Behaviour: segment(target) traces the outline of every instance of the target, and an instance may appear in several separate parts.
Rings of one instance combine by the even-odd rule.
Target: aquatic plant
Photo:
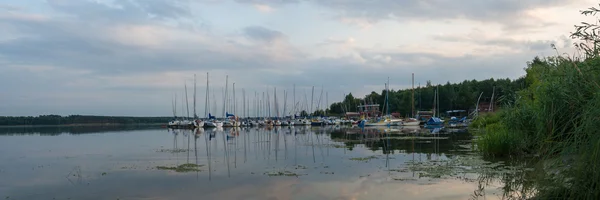
[[[480,136],[476,139],[477,149],[482,152],[486,155],[499,156],[505,156],[522,152],[524,148],[525,144],[521,136],[518,135],[518,133],[509,131],[503,124],[499,122],[487,125],[483,131],[480,131]]]
[[[488,125],[498,123],[500,120],[500,115],[495,113],[486,113],[481,115],[476,118],[469,124],[469,128],[480,129],[484,128]]]
[[[288,171],[284,170],[286,171],[275,171],[262,173],[269,176],[293,176],[298,177],[303,175],[307,175],[305,174],[299,174],[294,172]]]
[[[175,167],[161,166],[159,166],[155,167],[159,170],[171,170],[177,172],[193,172],[200,171],[202,170],[198,169],[204,165],[199,165],[191,163],[187,163]]]
[[[375,156],[370,156],[366,157],[360,157],[350,158],[350,160],[357,161],[362,161],[366,162],[371,160],[372,159],[376,159],[379,157]]]

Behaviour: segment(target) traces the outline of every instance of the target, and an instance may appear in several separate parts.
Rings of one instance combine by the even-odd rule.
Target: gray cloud
[[[235,0],[240,3],[276,5],[308,2],[331,9],[334,12],[333,17],[339,19],[359,19],[363,22],[372,23],[376,23],[382,20],[396,20],[400,21],[413,20],[430,20],[465,19],[486,22],[496,22],[502,24],[507,29],[530,29],[554,25],[551,23],[541,22],[540,19],[533,19],[525,14],[526,11],[536,8],[544,8],[571,4],[574,1],[554,0],[529,0],[525,1],[517,0],[481,0],[477,1],[465,0],[398,0],[374,0],[370,1],[358,0],[334,0],[312,1],[288,0],[273,1],[259,0]]]
[[[239,3],[258,4],[277,5],[283,5],[293,3],[298,3],[302,1],[300,0],[234,0]]]
[[[561,46],[567,47],[571,44],[571,40],[567,38],[563,35],[560,40],[538,40],[528,41],[516,40],[508,38],[486,38],[481,35],[475,34],[471,34],[467,36],[457,35],[440,35],[432,36],[432,39],[440,41],[448,42],[452,42],[463,43],[468,42],[474,44],[488,46],[493,46],[506,47],[517,50],[521,50],[534,51],[536,52],[550,50],[552,44],[560,45],[556,43],[562,44]]]
[[[216,35],[202,29],[190,28],[181,28],[177,22],[195,18],[185,6],[189,2],[164,0],[148,1],[114,1],[119,6],[97,3],[93,1],[69,1],[49,0],[48,4],[54,11],[69,15],[37,19],[13,17],[0,17],[0,28],[16,36],[8,40],[0,40],[0,103],[1,115],[11,115],[48,113],[69,114],[149,115],[169,115],[171,95],[176,91],[181,94],[184,79],[189,81],[193,73],[198,72],[203,84],[203,72],[211,72],[211,84],[220,105],[221,95],[220,91],[225,74],[230,75],[230,80],[238,83],[237,88],[246,88],[248,93],[255,91],[264,91],[267,85],[290,90],[295,83],[300,91],[310,87],[323,85],[326,91],[330,91],[330,102],[342,97],[338,94],[351,92],[360,95],[372,90],[380,90],[386,77],[390,77],[393,85],[408,85],[410,73],[416,73],[417,82],[424,84],[426,80],[461,81],[465,79],[515,77],[521,74],[526,61],[533,58],[533,54],[511,54],[477,57],[467,55],[459,57],[448,57],[435,54],[384,52],[357,48],[347,50],[354,52],[353,56],[308,59],[304,53],[288,43],[286,33],[260,26],[241,27],[242,36],[249,40],[240,40],[240,34],[232,37]],[[342,15],[355,16],[361,1],[340,1],[314,2],[337,9]],[[490,45],[524,45],[532,49],[543,49],[545,40],[527,43],[505,40],[484,41]],[[166,73],[180,73],[173,80],[177,86],[159,86],[150,84],[160,81]],[[390,6],[402,11],[398,6],[424,6],[420,3],[399,1]],[[365,11],[365,15],[378,20],[384,16],[374,12],[386,12],[378,8],[371,11]],[[246,3],[285,4],[299,1],[240,1]],[[343,44],[344,40],[327,40],[327,44]],[[382,5],[363,5],[365,10]],[[157,75],[147,80],[143,77]]]
[[[244,27],[243,31],[246,36],[251,39],[260,41],[267,42],[269,43],[277,40],[284,39],[286,36],[282,33],[278,31],[271,30],[261,26],[250,26],[245,28]]]
[[[76,1],[54,0],[47,0],[48,5],[57,11],[76,16],[82,19],[106,22],[111,23],[115,21],[135,21],[140,22],[150,18],[159,19],[178,19],[182,17],[190,17],[191,15],[189,8],[189,4],[188,0],[133,0],[115,1],[110,5],[104,4],[99,2],[86,0]]]
[[[17,11],[22,10],[22,8],[17,6],[7,5],[0,4],[0,10],[13,11]]]
[[[32,20],[17,18],[6,18],[0,20],[0,27],[12,30],[21,36],[13,40],[0,41],[0,56],[4,62],[34,65],[49,65],[75,69],[86,69],[98,74],[152,72],[168,70],[187,70],[198,69],[198,65],[205,69],[235,69],[252,67],[261,68],[268,68],[279,64],[272,57],[270,52],[261,50],[262,43],[286,38],[283,33],[258,26],[245,27],[244,32],[249,38],[262,42],[258,45],[238,43],[228,39],[215,36],[201,30],[187,30],[177,29],[157,23],[153,20],[141,16],[139,7],[129,6],[120,9],[89,1],[64,1],[52,0],[50,4],[56,9],[76,14],[83,18],[79,20],[63,20],[59,19],[37,20]],[[150,28],[141,30],[142,34],[154,34],[151,28],[178,31],[184,34],[203,36],[212,39],[202,42],[176,41],[169,41],[157,48],[125,43],[139,37],[137,32],[131,32],[127,28],[137,27]],[[124,41],[115,40],[114,28],[123,27]],[[150,38],[148,42],[157,42],[163,38],[159,36]],[[112,23],[108,24],[102,20],[96,21],[92,19],[102,19],[104,15]],[[147,7],[160,7],[159,4],[144,5]],[[122,16],[127,20],[115,20]],[[164,3],[170,1],[155,1]]]

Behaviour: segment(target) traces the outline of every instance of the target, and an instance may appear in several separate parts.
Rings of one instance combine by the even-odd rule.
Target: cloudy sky
[[[289,91],[288,104],[292,101],[291,87],[296,83],[296,101],[303,101],[305,93],[310,102],[311,86],[316,86],[315,99],[319,97],[321,85],[328,94],[329,103],[341,99],[342,95],[349,92],[361,96],[373,90],[381,91],[388,76],[393,89],[409,88],[411,73],[415,73],[416,84],[430,80],[434,83],[457,82],[467,79],[516,78],[524,74],[525,63],[536,55],[547,56],[556,54],[549,46],[554,42],[561,52],[573,53],[569,36],[574,24],[594,19],[581,16],[578,11],[597,4],[594,0],[388,0],[106,0],[2,0],[0,4],[0,115],[81,114],[147,116],[171,116],[171,101],[176,94],[181,101],[186,81],[192,98],[193,73],[198,75],[198,112],[203,116],[207,71],[220,111],[225,78],[228,74],[230,83],[235,82],[237,99],[241,100],[243,87],[252,104],[255,92],[261,93],[277,87],[279,100],[283,102],[283,89]]]

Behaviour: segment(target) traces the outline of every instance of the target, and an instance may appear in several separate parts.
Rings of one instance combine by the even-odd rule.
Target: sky
[[[515,79],[525,74],[526,62],[537,56],[551,56],[557,53],[550,45],[554,43],[560,53],[574,54],[573,41],[569,36],[575,25],[583,21],[592,22],[594,18],[580,15],[579,11],[598,4],[590,0],[372,0],[89,0],[1,0],[0,5],[0,116],[21,116],[51,114],[68,115],[72,114],[126,116],[172,116],[172,102],[177,95],[177,114],[181,116],[186,84],[188,89],[189,108],[193,114],[194,73],[197,81],[197,114],[204,116],[208,72],[212,115],[222,115],[223,93],[228,75],[230,93],[234,82],[237,102],[236,113],[242,115],[244,95],[251,114],[255,114],[255,100],[269,90],[271,102],[276,87],[279,109],[283,112],[285,90],[287,111],[292,109],[293,101],[310,104],[313,85],[315,108],[320,96],[322,104],[338,101],[347,93],[360,97],[373,91],[381,91],[389,76],[391,90],[411,88],[411,74],[415,73],[415,84],[457,82],[474,79],[503,78]],[[292,92],[295,84],[296,94]]]

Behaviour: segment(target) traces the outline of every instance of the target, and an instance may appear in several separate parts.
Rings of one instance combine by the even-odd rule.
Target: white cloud
[[[572,1],[540,0],[529,2],[504,1],[492,3],[443,1],[381,1],[368,3],[356,0],[342,1],[303,1],[293,0],[275,1],[253,0],[217,1],[212,0],[192,1],[185,0],[125,1],[73,1],[51,0],[30,9],[7,5],[0,6],[4,11],[0,15],[0,49],[0,90],[5,104],[14,105],[15,109],[7,113],[19,115],[20,109],[40,101],[47,102],[28,107],[26,114],[45,113],[63,109],[68,113],[80,112],[111,115],[169,115],[171,98],[174,92],[182,93],[184,80],[191,84],[193,73],[197,74],[203,89],[205,72],[211,72],[211,82],[219,100],[226,75],[237,83],[236,88],[263,92],[268,85],[290,90],[294,83],[300,90],[322,85],[332,93],[351,93],[360,96],[372,90],[381,90],[382,77],[392,76],[392,85],[404,86],[411,73],[415,73],[419,83],[431,79],[434,83],[457,82],[466,79],[502,78],[522,76],[525,62],[537,55],[555,55],[549,44],[556,44],[562,51],[569,52],[572,41],[567,37],[573,25],[587,19],[580,16],[577,11],[594,4],[580,0]],[[244,17],[243,21],[230,21],[230,13]],[[227,13],[207,12],[214,8],[232,11]],[[210,24],[211,19],[217,19],[224,24]],[[311,26],[299,26],[289,21],[300,22]],[[146,108],[161,106],[165,109],[151,110]],[[123,111],[104,109],[127,107]],[[330,101],[338,100],[342,95],[333,96]],[[262,15],[255,10],[271,14]],[[87,109],[84,104],[94,104]]]
[[[264,13],[268,13],[273,11],[274,10],[271,6],[264,4],[255,4],[254,7],[259,11]]]

